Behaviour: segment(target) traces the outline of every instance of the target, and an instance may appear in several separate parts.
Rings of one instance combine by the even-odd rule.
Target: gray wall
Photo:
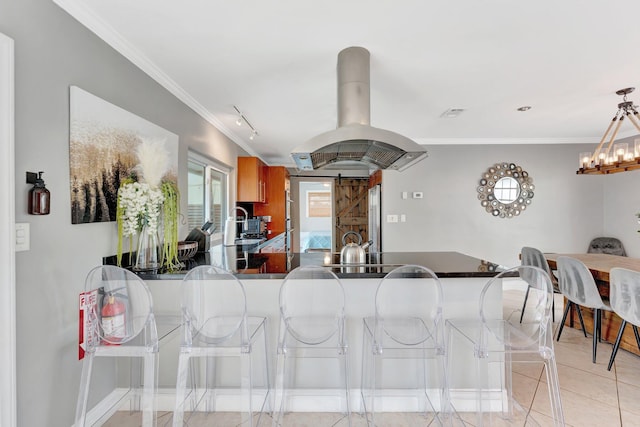
[[[603,210],[603,189],[608,177],[575,175],[579,152],[593,149],[593,145],[482,145],[436,146],[428,147],[430,157],[403,172],[387,171],[383,173],[382,201],[383,219],[383,251],[458,251],[503,265],[512,266],[519,263],[518,254],[522,246],[533,246],[547,252],[585,252],[591,238],[607,232],[629,243],[636,237],[630,228],[615,230],[602,226],[607,211],[607,223],[633,221],[635,211],[629,207],[624,210]],[[520,216],[509,219],[500,219],[486,213],[477,197],[476,189],[482,173],[496,162],[513,162],[523,167],[531,176],[536,189],[532,203]],[[408,217],[405,223],[386,223],[386,214],[404,214]],[[625,188],[632,188],[631,183],[640,179],[640,172],[624,173]],[[401,199],[401,191],[423,191],[424,199]],[[622,188],[615,188],[613,194],[628,193]]]
[[[189,147],[235,168],[237,155],[247,155],[209,124],[49,0],[0,0],[0,31],[15,40],[15,59],[16,221],[31,223],[31,251],[16,253],[18,426],[70,426],[73,422],[81,365],[77,358],[77,300],[89,270],[102,262],[102,256],[114,254],[117,241],[115,223],[71,225],[69,178],[69,85],[76,85],[180,136],[179,179],[181,192],[186,195],[186,156]],[[26,215],[28,186],[25,182],[25,171],[45,171],[46,186],[51,192],[51,215],[39,217]],[[105,393],[111,386],[109,376],[102,379],[101,391]],[[231,194],[235,194],[235,179],[231,180]],[[186,211],[186,201],[183,197],[181,210]],[[186,235],[184,228],[179,235]]]
[[[599,177],[604,186],[603,202],[604,212],[603,224],[604,234],[620,238],[629,257],[640,258],[640,221],[636,215],[640,213],[640,170],[626,173],[621,173]],[[630,149],[634,148],[634,141],[639,136],[633,136],[620,140],[620,142],[627,142]]]
[[[603,201],[604,211],[604,219],[603,224],[604,234],[620,238],[626,250],[628,256],[640,258],[640,225],[636,216],[640,211],[640,171],[624,173],[600,177],[604,181],[605,188]]]

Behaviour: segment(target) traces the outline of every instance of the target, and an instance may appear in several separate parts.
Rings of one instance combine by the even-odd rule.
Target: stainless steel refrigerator
[[[378,184],[368,190],[368,238],[373,242],[369,247],[369,253],[379,253],[382,247],[381,244],[381,185]]]

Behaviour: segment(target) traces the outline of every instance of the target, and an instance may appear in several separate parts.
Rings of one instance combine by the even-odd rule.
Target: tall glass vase
[[[134,271],[148,271],[157,270],[160,266],[158,254],[158,235],[157,230],[151,230],[146,223],[144,224],[138,236],[138,241],[136,257],[136,261],[133,267]]]

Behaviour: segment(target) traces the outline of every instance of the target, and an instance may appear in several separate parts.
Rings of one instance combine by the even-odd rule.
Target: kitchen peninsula
[[[341,279],[367,278],[372,279],[381,278],[396,267],[409,264],[424,266],[434,271],[439,278],[488,278],[505,268],[493,263],[456,252],[395,252],[367,254],[367,263],[360,265],[341,265],[339,253],[326,252],[292,253],[281,252],[273,253],[257,253],[241,250],[236,246],[217,246],[205,253],[199,253],[185,263],[187,269],[175,272],[142,272],[138,274],[145,280],[181,280],[189,269],[199,265],[214,265],[230,271],[241,280],[252,279],[283,279],[288,272],[302,265],[317,265],[329,267]],[[104,258],[104,264],[113,264],[113,257]]]
[[[481,291],[486,282],[504,268],[496,264],[456,252],[412,252],[368,254],[368,265],[348,266],[339,264],[339,254],[326,252],[298,253],[251,253],[238,250],[236,246],[224,247],[214,247],[207,254],[199,254],[189,263],[189,267],[205,264],[225,266],[239,278],[245,289],[248,313],[268,318],[268,339],[271,364],[271,373],[275,372],[276,340],[279,323],[279,290],[287,273],[300,265],[324,265],[336,273],[343,283],[346,298],[345,311],[347,318],[347,337],[349,344],[350,383],[353,390],[352,396],[354,407],[359,407],[362,346],[362,318],[373,315],[376,290],[381,278],[395,267],[404,264],[415,264],[425,266],[433,270],[439,276],[443,289],[443,318],[475,318],[478,313],[478,302]],[[181,311],[181,283],[186,271],[176,273],[142,274],[152,293],[156,315],[177,316]],[[178,351],[180,342],[178,333],[170,341],[165,343],[160,356],[159,387],[170,395],[175,387]],[[472,353],[469,353],[469,363],[455,372],[451,380],[459,389],[469,389],[468,378],[472,378]],[[293,410],[338,410],[328,401],[301,399]],[[320,367],[312,373],[308,373],[301,378],[302,383],[313,387],[326,371]],[[501,295],[492,295],[497,310],[501,313]],[[399,405],[397,410],[410,410],[411,407]],[[171,406],[160,409],[171,410]],[[319,366],[326,361],[319,361]]]

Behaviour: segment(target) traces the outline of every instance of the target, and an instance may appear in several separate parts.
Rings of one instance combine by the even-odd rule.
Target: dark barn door
[[[355,231],[361,235],[363,244],[368,240],[368,196],[369,178],[339,178],[334,181],[334,195],[335,201],[334,205],[335,233],[335,251],[340,252],[343,246],[342,242],[342,238],[345,233],[349,231]],[[346,241],[358,243],[357,237],[349,234]]]

